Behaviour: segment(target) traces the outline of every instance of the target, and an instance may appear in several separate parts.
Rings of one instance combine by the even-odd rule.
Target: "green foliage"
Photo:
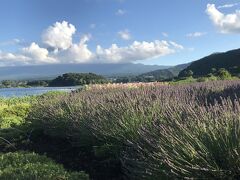
[[[22,87],[27,87],[32,86],[30,87],[41,86],[48,86],[49,80],[39,80],[33,81],[29,80],[31,81],[21,80],[3,80],[2,82],[1,80],[0,87],[1,88],[7,88]]]
[[[179,72],[183,70],[184,69],[190,65],[188,64],[181,64],[176,66],[168,68],[169,69],[161,69],[153,71],[148,72],[137,76],[134,80],[136,81],[134,82],[141,82],[158,81],[164,81],[173,79],[173,78],[178,76]]]
[[[29,86],[33,87],[35,86],[39,87],[38,86],[44,87],[49,85],[47,84],[51,81],[43,80],[36,80],[34,81],[28,81],[26,85]]]
[[[27,85],[27,81],[21,81],[7,80],[3,80],[2,82],[1,80],[0,87],[0,88],[4,88],[17,87],[26,87]]]
[[[1,81],[0,86],[0,88],[22,87],[40,87],[38,86],[44,87],[48,86],[52,87],[63,86],[74,86],[90,84],[100,84],[105,83],[108,81],[102,76],[91,73],[66,73],[52,80],[35,80],[23,81],[5,80]]]
[[[232,75],[235,76],[240,73],[240,66],[239,55],[240,49],[235,49],[237,50],[232,50],[227,52],[221,53],[215,53],[193,62],[185,69],[183,70],[179,73],[179,77],[185,77],[185,72],[189,70],[192,70],[194,74],[195,78],[196,77],[208,76],[206,75],[210,73],[216,74],[219,69],[224,68]]]
[[[216,68],[211,68],[211,73],[214,74],[218,71],[217,70]]]
[[[172,81],[168,82],[173,85],[183,84],[187,84],[194,83],[198,81],[198,79],[196,79],[191,76],[192,77],[188,77],[179,79]]]
[[[146,73],[142,74],[136,77],[138,78],[135,78],[141,82],[146,82],[157,81],[161,81],[167,79],[174,78],[174,74],[170,71],[172,70],[166,69],[163,69],[159,70],[153,71]]]
[[[2,85],[6,86],[6,87],[11,85],[13,83],[9,80],[4,80],[3,82],[2,80]]]
[[[226,79],[230,79],[231,77],[231,75],[226,69],[222,68],[218,70],[217,74],[219,78],[223,80]]]
[[[67,73],[60,76],[59,76],[55,79],[50,82],[49,85],[50,86],[74,86],[81,85],[102,83],[106,82],[106,79],[102,76],[91,73]]]
[[[192,77],[193,75],[193,71],[191,70],[186,70],[182,73],[184,73],[184,77]]]
[[[114,82],[119,83],[138,82],[154,82],[167,81],[171,81],[176,77],[178,76],[179,72],[188,66],[190,65],[188,64],[182,64],[180,65],[176,65],[178,66],[171,67],[167,69],[162,69],[156,70],[141,74],[136,76],[130,75],[123,77],[117,77],[114,81]]]
[[[34,153],[18,152],[14,153],[12,153],[0,154],[0,179],[5,180],[16,180],[14,179],[23,180],[31,179],[42,180],[50,180],[54,179],[69,180],[85,180],[89,179],[87,175],[85,173],[81,172],[68,172],[64,169],[62,165],[59,165],[45,156],[40,156]]]
[[[31,97],[26,97],[24,98],[17,98],[3,99],[5,98],[0,99],[0,128],[8,128],[14,125],[19,125],[25,122],[25,118],[26,118],[30,110],[30,103],[34,101],[35,99],[35,97],[29,98]]]
[[[216,81],[220,78],[216,76],[215,76],[212,74],[208,74],[208,76],[206,77],[201,77],[197,78],[197,82],[205,82],[212,81]]]

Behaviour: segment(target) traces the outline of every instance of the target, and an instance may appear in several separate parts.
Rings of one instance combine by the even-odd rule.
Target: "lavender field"
[[[14,137],[15,150],[10,146],[1,146],[1,150],[8,151],[24,150],[31,151],[41,154],[45,154],[71,171],[84,171],[89,174],[91,179],[169,179],[181,178],[192,179],[240,179],[240,81],[217,81],[206,83],[199,83],[184,85],[170,85],[161,83],[121,85],[95,86],[91,86],[82,91],[69,94],[59,94],[50,96],[43,96],[33,103],[25,122],[17,128],[23,128],[22,139]],[[24,133],[28,141],[24,139]]]
[[[0,6],[0,180],[182,180],[240,180],[240,1],[234,0],[181,1],[177,0],[50,0],[2,0]]]

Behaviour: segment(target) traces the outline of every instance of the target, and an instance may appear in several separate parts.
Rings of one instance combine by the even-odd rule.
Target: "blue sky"
[[[234,0],[186,0],[182,1],[178,0],[20,0],[1,0],[0,5],[0,66],[24,65],[33,64],[60,63],[122,63],[131,62],[135,63],[140,62],[146,64],[174,65],[192,61],[215,52],[226,51],[231,49],[240,48],[240,7],[240,1]]]

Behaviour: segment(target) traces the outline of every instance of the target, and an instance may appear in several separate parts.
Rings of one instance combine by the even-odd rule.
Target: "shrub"
[[[160,175],[164,176],[165,175],[172,178],[202,179],[239,179],[240,175],[240,165],[239,161],[240,157],[240,151],[239,147],[240,141],[240,120],[239,116],[240,112],[239,100],[233,103],[231,100],[223,100],[222,105],[216,104],[214,106],[206,107],[197,107],[192,104],[188,105],[186,104],[170,105],[161,115],[161,119],[160,117],[153,121],[151,126],[144,126],[139,132],[140,136],[139,141],[131,142],[132,148],[125,152],[126,161],[132,160],[130,167],[134,165],[136,167],[140,166],[142,169],[139,174],[134,176],[142,177],[150,177],[155,178]]]
[[[21,98],[0,98],[0,129],[3,128],[8,128],[15,125],[19,125],[24,123],[27,116],[30,110],[31,104],[31,103],[35,101],[35,97],[25,97]]]
[[[72,93],[68,95],[61,95],[50,98],[40,98],[30,113],[29,118],[37,128],[42,129],[46,135],[59,139],[63,138],[68,141],[71,145],[70,149],[75,147],[80,148],[84,147],[86,151],[94,152],[94,156],[90,158],[105,163],[99,164],[107,169],[107,173],[111,173],[113,166],[108,160],[111,159],[121,162],[120,166],[117,166],[118,170],[129,178],[135,179],[178,178],[198,178],[203,177],[207,179],[231,177],[237,179],[239,176],[239,162],[240,157],[239,146],[239,128],[239,115],[240,81],[221,81],[217,82],[196,83],[189,85],[177,85],[173,86],[167,85],[160,85],[137,88],[92,88],[76,93]],[[93,173],[97,173],[94,169]]]
[[[231,73],[230,75],[229,71],[225,70],[227,69],[222,68],[218,70],[217,74],[219,77],[219,78],[224,80],[225,79],[230,79],[231,77]]]
[[[68,172],[64,169],[62,165],[58,165],[53,161],[49,159],[45,156],[40,156],[34,153],[20,152],[15,152],[17,153],[12,153],[0,154],[0,179],[7,180],[13,180],[17,179],[20,180],[33,179],[46,180],[57,179],[61,180],[65,179],[74,180],[81,180],[88,179],[88,175],[82,172]]]

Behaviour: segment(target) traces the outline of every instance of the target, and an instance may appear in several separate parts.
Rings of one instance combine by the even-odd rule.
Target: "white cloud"
[[[220,9],[225,8],[229,8],[239,5],[239,3],[234,3],[230,4],[225,4],[217,7]]]
[[[28,63],[30,59],[30,58],[25,56],[21,54],[16,54],[4,52],[3,53],[0,49],[0,66],[12,66],[19,65],[28,64]]]
[[[215,4],[208,4],[207,7],[206,11],[214,25],[219,29],[221,33],[240,33],[240,12],[239,10],[235,11],[235,13],[230,14],[226,14],[226,15],[220,12],[215,6]]]
[[[46,63],[55,63],[58,61],[53,58],[54,57],[49,57],[49,53],[47,49],[43,48],[40,48],[39,45],[34,42],[28,47],[26,47],[22,49],[24,55],[27,57],[31,58],[33,62],[37,63],[35,64]]]
[[[182,46],[177,44],[178,43],[163,41],[155,40],[154,42],[150,42],[142,41],[144,42],[135,41],[129,46],[123,47],[119,47],[115,44],[112,44],[108,49],[104,49],[100,46],[97,46],[96,54],[96,58],[101,62],[102,61],[114,63],[131,62],[135,62],[133,61],[155,58],[173,53],[178,49],[182,49],[183,47]]]
[[[193,37],[200,37],[207,34],[206,32],[193,32],[195,33],[190,33],[185,36],[192,38]]]
[[[175,42],[171,41],[168,42],[173,46],[173,47],[177,49],[181,49],[181,50],[185,48],[181,45]]]
[[[131,36],[129,30],[125,29],[126,30],[120,31],[119,30],[118,35],[124,40],[130,40],[131,38]]]
[[[122,9],[118,9],[115,14],[119,16],[125,15],[126,13],[126,11]]]
[[[43,42],[47,45],[53,48],[60,49],[68,49],[72,44],[72,36],[75,34],[76,30],[75,26],[65,21],[61,21],[63,22],[57,22],[52,26],[49,27],[43,32],[42,37]]]
[[[49,48],[45,48],[38,45],[37,43],[33,42],[28,46],[23,48],[18,52],[14,53],[4,52],[0,51],[0,66],[9,66],[31,64],[63,63],[116,63],[133,62],[139,60],[145,60],[159,57],[174,53],[185,48],[183,46],[172,41],[162,41],[156,40],[152,42],[141,41],[143,42],[135,41],[128,46],[120,47],[116,44],[112,44],[109,48],[102,48],[99,44],[97,47],[95,52],[90,50],[88,47],[88,42],[91,38],[91,34],[83,35],[78,43],[72,42],[72,37],[76,30],[75,27],[67,22],[63,21],[62,23],[56,22],[54,25],[49,27],[43,34],[43,43],[47,44]],[[124,39],[129,40],[131,36],[128,30],[119,31],[119,35]]]
[[[164,37],[168,37],[168,33],[164,32],[162,32],[162,34]]]
[[[81,39],[79,43],[80,44],[74,44],[69,48],[58,53],[57,56],[61,61],[61,62],[68,63],[86,63],[92,60],[93,56],[94,56],[92,52],[88,49],[88,45],[86,44],[89,40],[91,37],[91,35],[84,35]]]
[[[48,50],[44,48],[40,48],[39,45],[33,42],[30,46],[22,48],[20,52],[16,53],[9,53],[0,51],[0,66],[11,66],[18,65],[35,64],[54,63],[55,63],[58,61],[52,57],[49,56],[49,54]]]
[[[8,53],[0,51],[0,60],[4,60],[2,59],[8,60],[12,60],[19,59],[20,61],[24,60],[22,61],[26,61],[30,59],[30,58],[27,57],[23,55],[19,54]]]

